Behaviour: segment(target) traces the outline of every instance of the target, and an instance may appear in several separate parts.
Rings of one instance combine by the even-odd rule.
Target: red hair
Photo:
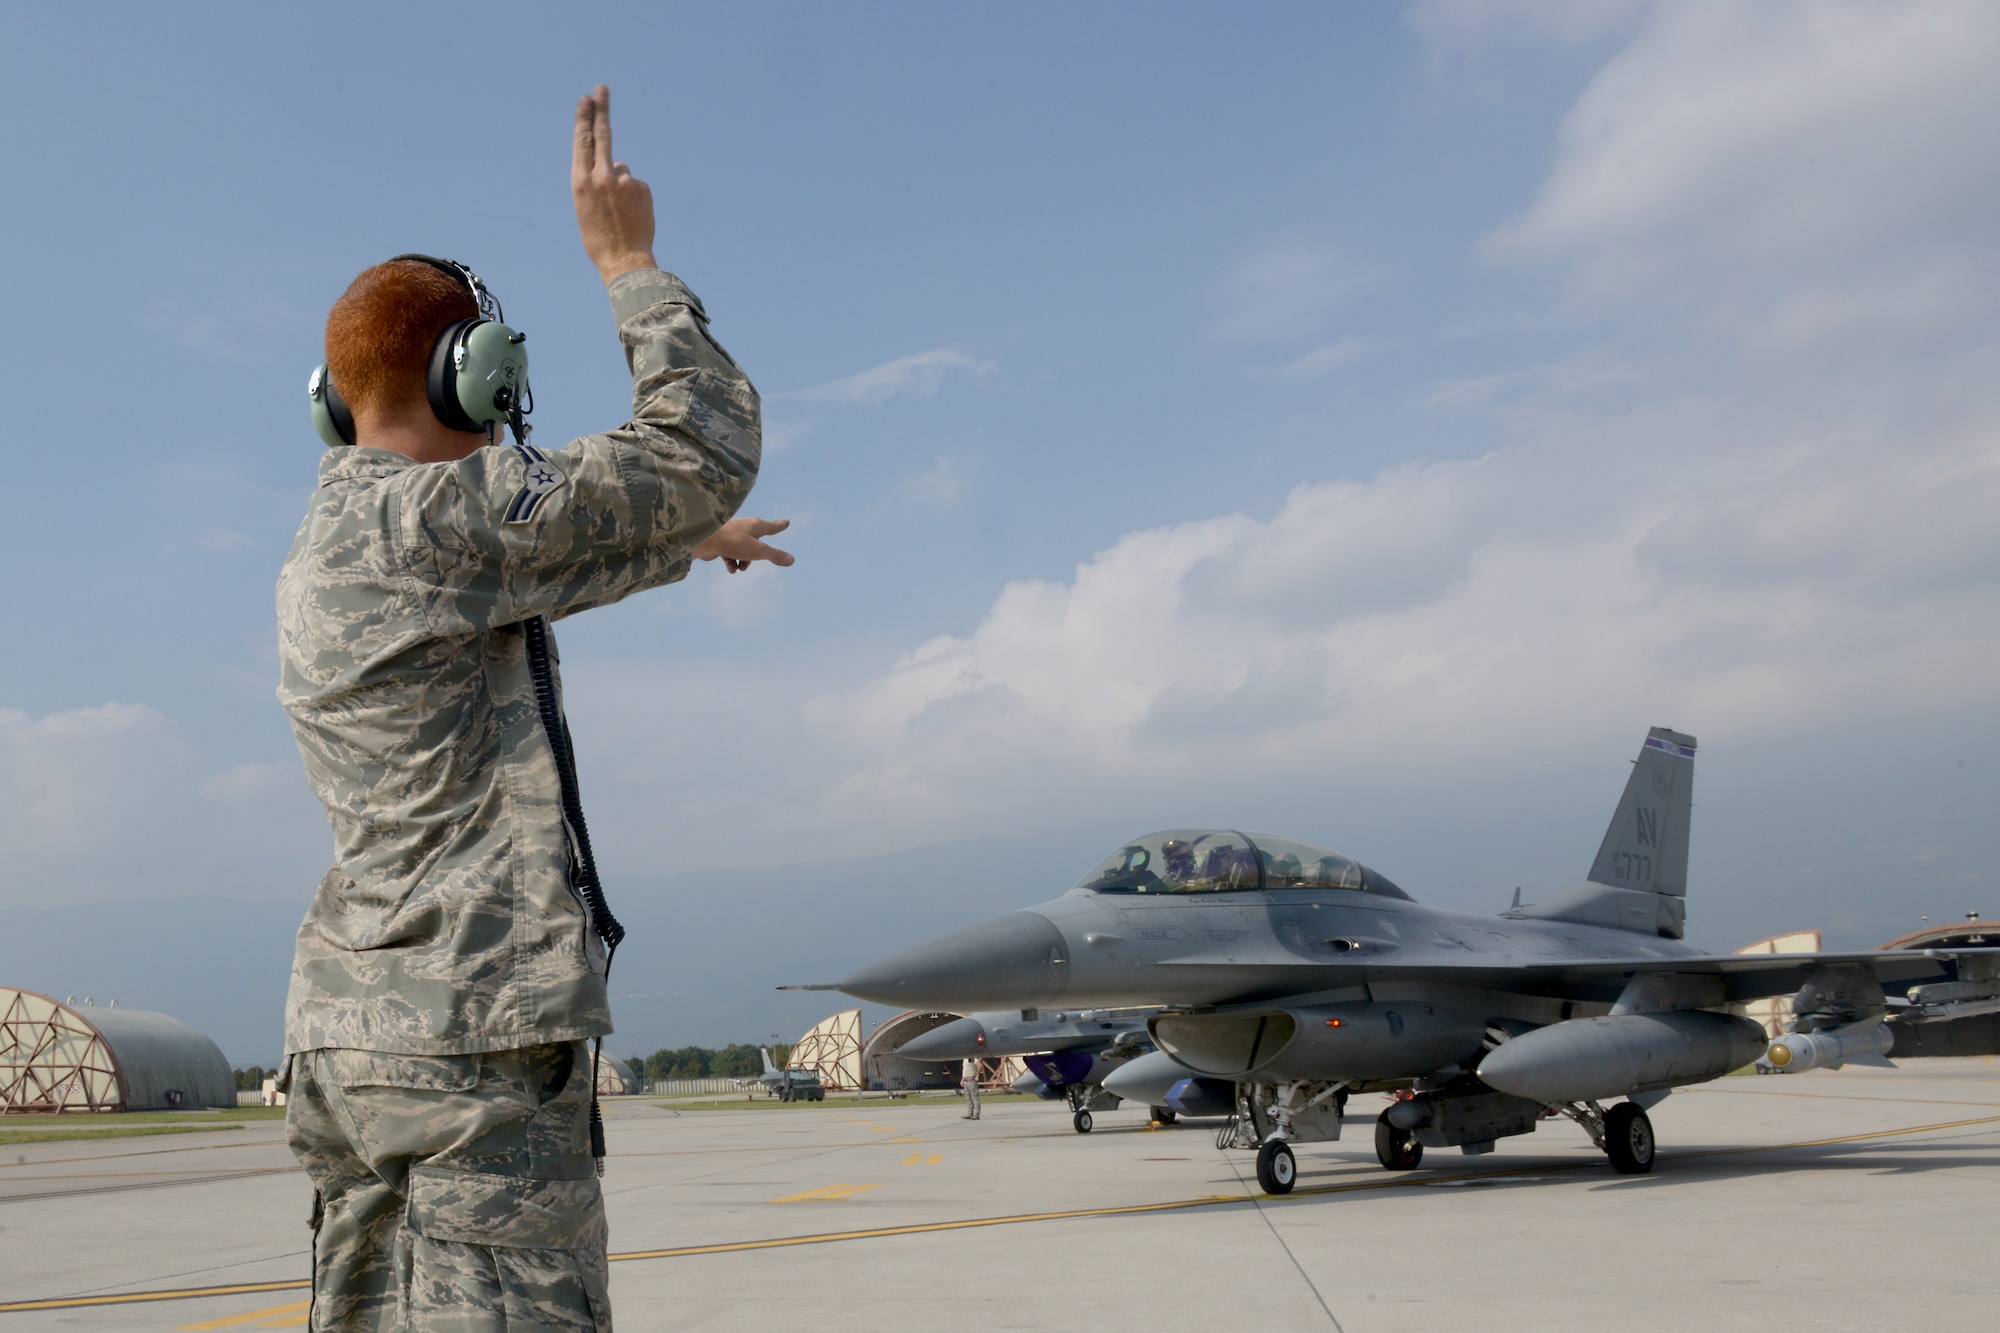
[[[430,356],[438,335],[453,322],[478,316],[477,304],[466,286],[427,264],[405,260],[382,263],[362,271],[332,307],[326,324],[325,341],[329,377],[353,414],[371,416],[427,403],[426,381]]]

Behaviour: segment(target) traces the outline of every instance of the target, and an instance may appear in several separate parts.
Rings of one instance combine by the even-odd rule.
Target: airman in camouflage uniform
[[[286,1016],[290,1141],[316,1186],[314,1329],[609,1329],[603,1206],[586,1135],[592,1082],[586,1040],[610,1032],[605,952],[573,887],[575,850],[559,804],[557,769],[530,678],[522,621],[565,616],[685,577],[693,557],[791,560],[756,540],[783,525],[730,517],[751,489],[761,457],[758,394],[710,333],[702,305],[678,279],[653,267],[651,195],[610,155],[608,96],[602,88],[579,107],[573,182],[586,248],[604,276],[634,381],[633,420],[555,451],[464,442],[456,461],[425,462],[372,439],[357,407],[358,447],[332,450],[277,589],[283,702],[336,837],[336,855],[299,932]]]

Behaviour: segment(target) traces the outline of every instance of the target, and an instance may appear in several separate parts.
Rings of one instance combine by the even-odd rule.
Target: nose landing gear
[[[1296,1182],[1296,1163],[1294,1153],[1288,1144],[1282,1140],[1272,1140],[1262,1145],[1258,1152],[1256,1170],[1259,1185],[1267,1194],[1282,1195],[1291,1192]]]

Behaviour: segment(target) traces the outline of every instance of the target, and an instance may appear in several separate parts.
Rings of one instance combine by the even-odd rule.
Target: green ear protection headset
[[[494,442],[499,424],[504,421],[523,444],[531,431],[524,419],[534,406],[527,373],[526,335],[507,326],[499,303],[472,269],[455,261],[414,253],[397,255],[389,262],[412,261],[428,265],[464,284],[477,302],[478,316],[454,322],[440,333],[432,349],[427,375],[427,396],[434,415],[449,428],[470,433],[484,433]],[[316,432],[329,448],[355,444],[355,427],[351,413],[330,378],[324,362],[313,372],[309,384],[311,415]]]

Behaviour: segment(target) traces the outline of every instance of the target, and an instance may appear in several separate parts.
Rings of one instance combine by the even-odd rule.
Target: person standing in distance
[[[967,1109],[963,1118],[975,1121],[980,1119],[979,1061],[975,1058],[967,1058],[963,1064],[962,1085],[966,1101]]]
[[[610,1032],[606,948],[585,905],[588,838],[565,817],[561,785],[568,744],[553,682],[531,678],[531,663],[549,664],[546,622],[684,578],[694,560],[793,562],[763,540],[787,524],[735,517],[760,465],[760,399],[746,375],[710,335],[703,305],[654,259],[651,191],[612,155],[608,90],[600,86],[577,106],[571,182],[583,247],[605,283],[634,381],[632,420],[554,451],[490,444],[486,432],[451,426],[431,393],[433,352],[445,331],[481,314],[471,274],[446,261],[399,259],[364,270],[329,313],[325,373],[348,411],[347,446],[331,450],[277,588],[282,700],[335,835],[336,854],[299,931],[286,1012],[288,1139],[315,1186],[312,1329],[609,1330],[604,1209],[590,1146],[590,1039]]]

